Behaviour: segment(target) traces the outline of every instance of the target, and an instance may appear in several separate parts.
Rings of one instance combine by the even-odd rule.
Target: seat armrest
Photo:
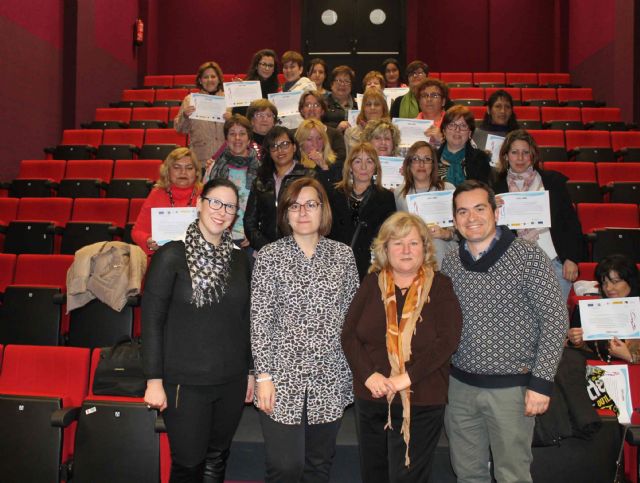
[[[79,417],[81,408],[79,407],[69,407],[67,408],[62,408],[55,411],[54,412],[51,417],[51,425],[55,427],[59,427],[64,428],[69,426],[73,421],[77,421]]]
[[[166,433],[166,427],[163,416],[159,411],[158,414],[154,424],[154,428],[156,433]]]

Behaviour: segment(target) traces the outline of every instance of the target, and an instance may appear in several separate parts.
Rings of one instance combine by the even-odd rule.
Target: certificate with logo
[[[190,119],[201,120],[215,122],[224,122],[223,116],[226,111],[226,104],[224,96],[214,96],[205,94],[193,93],[191,95],[191,103],[197,109],[191,114]]]
[[[611,339],[615,337],[622,339],[640,339],[640,297],[625,297],[623,298],[615,298],[580,300],[579,305],[581,324],[583,331],[583,339],[589,341]]]
[[[160,246],[169,242],[169,241],[182,239],[189,225],[197,216],[197,211],[195,207],[170,207],[166,208],[151,208],[152,234],[152,239]]]
[[[419,216],[428,224],[435,224],[441,227],[448,227],[453,226],[453,210],[452,203],[454,190],[445,190],[443,191],[431,191],[422,193],[410,194],[406,197],[409,212],[413,213]]]
[[[404,178],[400,172],[404,158],[398,157],[394,157],[380,156],[379,159],[381,164],[381,168],[382,177],[381,181],[383,186],[388,189],[395,189],[403,184]]]
[[[547,228],[551,227],[549,196],[548,191],[530,191],[528,192],[517,192],[503,193],[499,195],[504,202],[499,212],[498,224],[502,225],[506,225],[511,229],[518,229]]]
[[[223,83],[225,93],[226,107],[231,107],[249,106],[252,101],[262,98],[262,91],[259,81],[240,81],[238,82],[227,82]]]

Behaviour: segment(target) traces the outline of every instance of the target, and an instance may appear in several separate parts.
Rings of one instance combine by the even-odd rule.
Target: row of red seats
[[[171,107],[151,107],[97,108],[95,112],[94,121],[90,123],[83,124],[82,127],[99,129],[110,128],[127,128],[166,127],[176,116],[179,110],[179,106]],[[149,126],[150,121],[164,124],[164,126]]]
[[[141,398],[98,395],[93,393],[93,382],[101,351],[70,347],[48,347],[21,345],[10,345],[0,349],[3,353],[0,377],[0,424],[4,436],[0,440],[0,470],[4,481],[134,481],[142,483],[168,481],[170,464],[168,441],[155,411],[149,411]]]
[[[493,93],[499,89],[503,89],[511,95],[514,101],[527,103],[541,100],[552,101],[558,104],[575,105],[590,107],[586,104],[592,103],[592,106],[596,104],[593,95],[593,90],[590,88],[553,88],[549,87],[531,88],[523,88],[511,87],[505,88],[489,87],[485,88],[481,87],[451,87],[449,90],[449,96],[452,100],[465,99],[486,101]]]
[[[60,145],[75,145],[90,146],[96,148],[103,144],[108,145],[121,145],[125,144],[140,147],[146,144],[175,144],[181,146],[187,146],[187,135],[177,132],[173,129],[111,129],[107,130],[97,129],[64,129]]]
[[[544,130],[528,130],[540,147],[543,161],[565,161],[571,159],[578,161],[614,162],[618,160],[640,162],[640,132],[622,132],[598,130],[557,130],[548,129]]]

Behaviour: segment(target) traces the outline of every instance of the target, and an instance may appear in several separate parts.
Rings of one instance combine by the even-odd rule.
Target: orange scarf
[[[387,329],[386,334],[386,344],[391,370],[390,377],[406,373],[405,364],[411,357],[411,341],[416,329],[417,322],[422,321],[421,314],[424,304],[429,302],[429,294],[435,272],[430,268],[426,269],[421,268],[408,289],[399,324],[397,318],[397,305],[395,285],[391,269],[383,269],[378,276],[378,282],[385,308]],[[406,445],[405,462],[406,467],[410,465],[409,451],[410,429],[410,387],[400,391],[401,400],[403,409],[403,421],[401,431]],[[394,396],[389,394],[387,398],[389,406],[388,420],[385,428],[393,429],[391,423],[391,403]]]

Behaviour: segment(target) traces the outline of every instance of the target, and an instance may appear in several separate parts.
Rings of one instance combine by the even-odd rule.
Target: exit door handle
[[[352,54],[356,54],[357,52],[358,39],[353,38],[351,42],[352,46],[351,51]]]

